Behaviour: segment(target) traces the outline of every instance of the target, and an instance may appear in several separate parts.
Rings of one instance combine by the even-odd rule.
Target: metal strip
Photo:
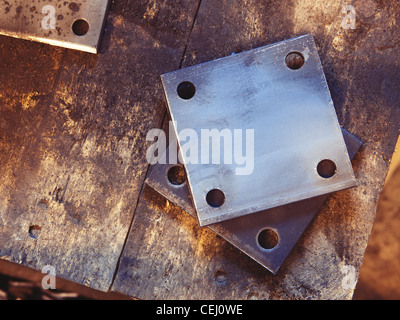
[[[355,186],[356,182],[315,44],[311,34],[274,44],[169,73],[161,76],[175,133],[180,138],[179,143],[188,177],[189,185],[200,225],[204,226],[270,208]],[[221,145],[226,141],[239,153],[253,152],[253,170],[248,174],[237,171],[243,169],[244,164],[239,164],[234,153],[230,163],[222,157],[216,160],[212,158],[210,149],[202,135],[207,129],[228,134],[223,138],[216,136]],[[317,171],[318,165],[324,160],[330,160],[336,167],[334,175],[328,178],[320,176]],[[294,54],[302,59],[303,63],[299,68],[287,59]],[[254,133],[254,143],[244,147],[245,135]],[[216,190],[215,196],[223,200],[216,204],[209,202],[209,195]],[[237,141],[235,129],[242,135],[242,144]],[[192,158],[197,149],[198,157]],[[192,141],[193,136],[199,140]]]
[[[55,0],[32,0],[28,1],[24,0],[4,1],[0,2],[0,34],[13,37],[41,42],[52,45],[94,53],[98,52],[101,37],[109,4],[109,0],[77,0],[73,1]]]
[[[273,273],[277,272],[308,225],[317,213],[322,205],[328,197],[328,194],[317,197],[254,213],[208,226],[212,230]],[[157,164],[150,167],[146,182],[151,187],[170,201],[178,206],[196,218],[196,213],[193,205],[188,186],[186,182],[180,185],[174,185],[170,183],[167,177],[168,170],[175,165],[167,164]],[[273,248],[265,249],[260,245],[258,237],[263,230],[273,230],[278,235],[278,242]],[[343,135],[351,158],[353,158],[362,146],[362,142],[356,137],[343,129]]]

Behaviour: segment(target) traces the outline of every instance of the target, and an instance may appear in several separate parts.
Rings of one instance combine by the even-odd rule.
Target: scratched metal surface
[[[78,0],[74,1],[56,0],[12,0],[0,2],[0,34],[24,39],[37,41],[49,44],[93,53],[97,53],[109,3],[109,0]],[[86,33],[80,32],[79,22],[73,28],[75,21],[81,21],[81,24],[87,24],[88,29]]]
[[[252,171],[246,174],[238,173],[238,169],[243,170],[243,165],[237,162],[236,153],[239,143],[233,141],[235,157],[230,163],[220,159],[220,163],[213,161],[203,162],[203,154],[206,150],[203,146],[203,139],[196,145],[189,139],[179,138],[180,147],[188,177],[189,184],[200,226],[212,224],[248,214],[355,186],[355,178],[319,58],[312,35],[305,35],[238,54],[169,73],[162,76],[164,88],[176,136],[182,129],[191,128],[198,137],[202,137],[204,129],[222,131],[228,129],[232,131],[238,129],[245,131],[254,130],[254,145],[244,147],[240,143],[241,155],[246,151],[254,162]],[[337,169],[336,173],[328,179],[321,177],[316,170],[318,163],[326,158],[335,162]],[[286,66],[285,57],[292,52],[301,52],[304,57],[304,64],[299,70],[293,70]],[[177,93],[177,87],[183,82],[188,81],[195,85],[197,93],[190,99],[182,99]],[[210,191],[215,189],[222,190],[226,199],[222,205],[214,207],[206,201]],[[192,160],[192,150],[185,152],[190,142],[201,153],[196,162]],[[224,145],[224,156],[229,152]],[[243,142],[248,139],[241,136]]]
[[[226,221],[211,225],[209,228],[270,271],[276,274],[290,252],[310,222],[312,220],[328,197],[328,195],[321,196],[278,207],[265,210]],[[196,217],[196,213],[194,209],[188,186],[186,181],[180,184],[173,184],[169,181],[168,174],[169,170],[176,165],[158,163],[150,167],[147,177],[145,181],[149,186],[191,215]],[[357,137],[342,129],[343,136],[351,159],[352,160],[363,144]],[[275,246],[270,248],[261,247],[258,238],[258,234],[263,230],[274,230],[277,234],[279,240]]]

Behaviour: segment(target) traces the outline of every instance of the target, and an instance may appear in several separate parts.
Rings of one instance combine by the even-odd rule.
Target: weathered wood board
[[[400,124],[400,95],[397,89],[400,82],[399,39],[400,5],[395,1],[354,0],[352,4],[356,11],[356,29],[342,29],[344,1],[307,1],[293,0],[282,2],[225,0],[171,1],[122,1],[112,2],[100,53],[93,55],[0,36],[0,257],[39,270],[45,265],[54,265],[58,276],[105,291],[109,289],[143,299],[307,299],[350,299],[353,290],[344,285],[346,266],[351,266],[358,275],[375,215],[376,206],[396,140]],[[364,146],[353,162],[359,187],[335,193],[324,206],[305,233],[277,275],[273,275],[206,228],[199,228],[196,221],[143,184],[148,166],[146,159],[146,134],[150,128],[160,128],[167,113],[159,76],[164,73],[306,33],[313,33],[341,125],[364,141]],[[30,226],[36,226],[29,235]]]

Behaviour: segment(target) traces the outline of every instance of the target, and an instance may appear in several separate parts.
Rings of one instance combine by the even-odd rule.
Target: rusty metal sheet
[[[105,17],[109,6],[109,0],[77,0],[73,1],[55,0],[5,0],[0,2],[0,34],[28,40],[32,40],[58,46],[94,53],[98,52],[101,36],[105,21]]]

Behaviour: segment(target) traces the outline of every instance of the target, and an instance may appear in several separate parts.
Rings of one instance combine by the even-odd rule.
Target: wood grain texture
[[[340,24],[345,15],[341,11],[346,1],[307,1],[293,0],[280,3],[257,0],[246,1],[202,0],[194,27],[190,35],[182,67],[192,65],[307,33],[314,35],[340,123],[365,143],[353,163],[359,187],[333,194],[310,225],[278,273],[274,276],[206,228],[199,228],[195,220],[168,202],[150,188],[145,188],[137,208],[112,289],[144,299],[351,299],[354,290],[346,284],[348,267],[354,271],[356,281],[375,216],[377,202],[388,168],[400,126],[400,96],[396,88],[400,82],[398,37],[400,32],[397,26],[400,18],[398,1],[355,0],[352,4],[356,10],[356,29],[343,29]]]
[[[198,5],[181,1],[118,1],[111,5],[100,54],[96,55],[61,49],[26,41],[1,37],[0,135],[0,257],[39,270],[45,265],[53,265],[58,276],[102,290],[108,290],[132,219],[148,166],[146,159],[146,134],[149,129],[161,127],[165,112],[159,75],[178,68]],[[34,229],[30,236],[29,230],[33,225]]]
[[[400,200],[399,196],[400,190],[400,168],[398,167],[386,181],[378,203],[377,214],[369,241],[367,249],[364,256],[364,261],[355,293],[353,298],[359,300],[396,300],[400,299],[400,276],[399,272],[400,268],[400,235],[398,231],[400,226]]]

